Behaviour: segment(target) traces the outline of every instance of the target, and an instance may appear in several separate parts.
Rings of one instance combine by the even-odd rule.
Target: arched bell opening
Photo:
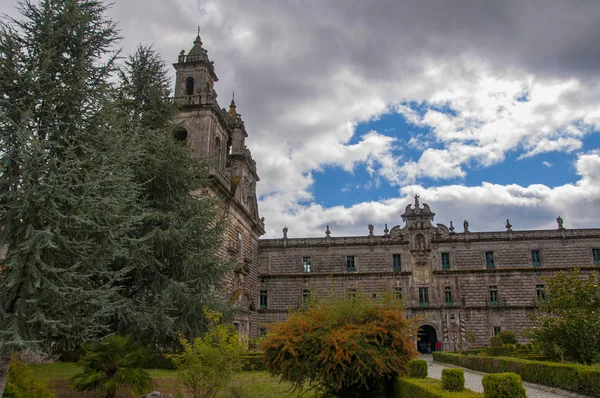
[[[190,96],[194,95],[194,80],[192,77],[188,77],[185,82],[186,84],[186,95]]]
[[[179,126],[173,130],[173,136],[175,140],[180,142],[182,143],[186,143],[187,141],[188,132],[187,131],[184,127]]]

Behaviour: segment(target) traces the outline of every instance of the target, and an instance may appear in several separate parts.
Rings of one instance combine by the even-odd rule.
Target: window
[[[393,254],[393,271],[401,271],[402,266],[401,265],[401,255],[399,254]]]
[[[533,250],[532,253],[532,265],[535,267],[540,267],[541,265],[541,258],[539,250]]]
[[[536,286],[536,293],[537,301],[540,302],[545,302],[546,300],[546,298],[545,285],[541,284],[537,285]]]
[[[353,256],[347,256],[346,258],[347,272],[355,272],[355,257]]]
[[[375,299],[377,298],[377,294],[376,293],[372,293],[372,298]]]
[[[310,297],[310,290],[306,289],[304,289],[302,295],[303,299],[303,303],[305,303],[306,304]]]
[[[444,289],[445,295],[445,303],[446,307],[452,307],[452,290],[450,286],[446,286]]]
[[[449,253],[441,253],[442,267],[442,269],[446,270],[450,269],[450,258]]]
[[[178,127],[174,129],[173,134],[174,139],[179,142],[181,143],[185,143],[187,139],[188,134],[186,129],[180,126],[178,126]]]
[[[233,322],[233,325],[237,332],[241,331],[240,330],[240,323],[238,322]]]
[[[494,334],[494,336],[498,335],[501,331],[501,327],[496,326],[496,327],[493,328]]]
[[[260,294],[259,309],[262,310],[266,310],[267,308],[268,301],[267,299],[268,295],[267,294],[267,290],[260,290]]]
[[[429,305],[428,294],[428,288],[426,287],[422,287],[420,288],[419,289],[419,305],[422,306],[427,306]]]
[[[485,252],[486,266],[486,268],[491,269],[495,268],[493,252]]]
[[[354,288],[348,288],[347,291],[347,296],[350,297],[356,297],[356,289]]]
[[[311,258],[309,257],[303,257],[303,272],[308,273],[312,272],[311,271]]]
[[[222,167],[222,155],[220,138],[216,137],[215,141],[214,150],[214,154],[217,164],[217,168],[219,171]]]
[[[594,265],[600,265],[600,249],[592,249]]]
[[[237,252],[240,257],[241,257],[242,252],[243,240],[243,236],[242,232],[238,232],[237,237]]]
[[[498,290],[497,286],[490,286],[489,289],[490,304],[493,306],[497,306],[498,304]]]
[[[186,80],[186,95],[190,96],[194,95],[194,80],[192,77],[188,77]]]
[[[400,287],[396,287],[395,290],[396,299],[401,300],[402,298],[402,288]]]
[[[259,330],[259,336],[262,337],[266,335],[266,328],[264,327],[260,327]]]

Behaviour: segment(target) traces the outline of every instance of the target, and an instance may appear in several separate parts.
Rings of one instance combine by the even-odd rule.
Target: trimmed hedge
[[[463,390],[465,381],[464,376],[464,371],[459,368],[446,368],[442,370],[441,378],[442,382],[442,386],[444,390],[456,392]]]
[[[490,339],[490,346],[493,347],[501,347],[502,345],[502,340],[497,336],[492,336]]]
[[[514,373],[495,373],[486,375],[482,378],[482,382],[484,390],[484,398],[527,398],[526,392],[522,384],[522,381],[520,376]]]
[[[259,370],[266,370],[263,360],[264,357],[262,352],[254,352],[250,351],[242,355],[242,361],[244,362],[242,370],[244,371]]]
[[[496,357],[463,355],[444,352],[433,352],[434,361],[452,364],[466,368],[488,373],[495,373],[512,372],[521,376],[523,381],[562,389],[584,395],[593,396],[600,396],[600,367],[530,360],[510,357]]]
[[[428,365],[426,360],[418,359],[413,359],[408,362],[409,372],[409,376],[413,378],[426,378],[428,374]]]
[[[413,398],[482,398],[483,394],[466,389],[459,392],[453,392],[445,391],[442,387],[442,383],[440,380],[429,378],[397,378],[394,396],[398,398],[404,398],[408,397]]]
[[[512,345],[503,345],[499,347],[491,346],[493,347],[486,347],[485,350],[485,354],[489,356],[510,356],[512,353],[514,349]]]

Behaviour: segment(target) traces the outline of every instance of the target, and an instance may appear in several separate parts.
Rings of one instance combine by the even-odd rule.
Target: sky
[[[215,86],[221,107],[228,106],[233,91],[249,135],[246,142],[256,161],[261,180],[257,185],[260,215],[265,218],[266,238],[282,237],[282,227],[288,226],[288,238],[323,236],[329,224],[332,236],[368,235],[368,224],[375,225],[375,234],[383,234],[384,226],[404,225],[400,216],[416,194],[436,213],[434,223],[454,224],[459,233],[466,218],[472,231],[501,231],[509,218],[514,230],[557,228],[556,217],[562,216],[566,228],[600,228],[600,1],[544,0],[487,1],[445,0],[116,0],[109,13],[121,29],[123,54],[131,53],[139,43],[153,45],[169,64],[176,61],[180,49],[190,50],[198,27],[220,81]],[[11,14],[15,1],[0,0],[0,9]]]

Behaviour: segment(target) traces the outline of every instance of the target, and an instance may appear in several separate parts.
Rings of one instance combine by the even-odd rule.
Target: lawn
[[[262,371],[253,371],[249,372],[241,372],[235,375],[229,390],[218,395],[219,398],[237,397],[242,398],[283,397],[298,397],[297,393],[291,392],[289,383],[279,383],[278,379],[269,376],[268,372]],[[58,397],[63,398],[103,398],[103,394],[92,392],[79,392],[69,387],[67,379],[80,371],[80,367],[72,363],[55,363],[51,364],[30,365],[36,377],[47,381]],[[167,370],[148,370],[154,382],[153,390],[159,391],[164,394],[175,394],[180,391],[186,397],[185,391],[179,387],[175,371]],[[132,398],[131,392],[125,389],[117,394],[117,398]],[[309,391],[301,397],[314,397],[313,393]]]

